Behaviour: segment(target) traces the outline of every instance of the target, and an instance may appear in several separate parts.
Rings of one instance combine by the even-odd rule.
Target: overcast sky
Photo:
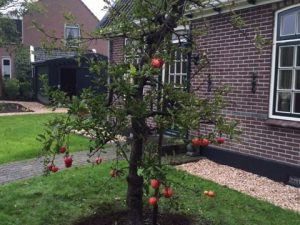
[[[105,6],[105,2],[104,4],[103,0],[82,0],[89,8],[98,18],[99,20],[104,16],[105,12],[105,11],[102,10],[103,6]]]

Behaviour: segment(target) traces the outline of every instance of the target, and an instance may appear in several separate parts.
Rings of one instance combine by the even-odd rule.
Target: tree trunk
[[[138,118],[132,117],[133,140],[133,144],[131,153],[130,157],[129,168],[129,174],[127,178],[128,185],[127,200],[127,206],[129,210],[129,225],[143,225],[143,177],[138,176],[137,171],[138,173],[138,167],[140,164],[142,159],[143,149],[144,138],[143,132],[146,128],[145,119]]]

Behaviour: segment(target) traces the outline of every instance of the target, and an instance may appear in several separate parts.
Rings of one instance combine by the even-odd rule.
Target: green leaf
[[[131,76],[135,76],[136,75],[136,71],[137,71],[135,66],[132,64],[130,64],[130,74]]]
[[[139,168],[137,172],[138,176],[143,176],[144,169],[140,168],[140,170]]]

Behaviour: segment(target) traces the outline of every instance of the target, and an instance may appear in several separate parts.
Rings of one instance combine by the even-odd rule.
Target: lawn
[[[110,178],[108,175],[111,166],[111,162],[106,162],[98,166],[88,166],[80,168],[74,168],[53,174],[49,177],[37,177],[30,179],[0,186],[0,217],[1,225],[40,225],[44,224],[59,225],[75,225],[89,217],[96,217],[108,212],[112,212],[124,209],[125,205],[126,185],[125,179],[121,178]],[[189,175],[184,172],[180,172],[170,169],[169,176],[175,182],[173,186],[174,190],[174,195],[172,199],[176,199],[179,204],[176,208],[170,207],[170,200],[164,199],[160,199],[159,204],[160,208],[165,212],[174,212],[186,215],[193,220],[193,225],[295,225],[300,224],[300,215],[291,211],[281,209],[270,204],[218,185],[212,182],[208,181]],[[214,190],[216,194],[215,198],[211,198],[205,197],[201,194],[204,189]],[[194,192],[195,187],[198,191]]]
[[[36,157],[40,151],[41,147],[41,143],[36,140],[37,135],[43,132],[44,128],[44,124],[51,118],[62,114],[43,114],[41,115],[30,115],[6,116],[0,117],[0,163],[4,163],[12,161],[27,159]],[[84,150],[88,149],[88,139],[81,137],[73,135],[70,139],[70,151]]]

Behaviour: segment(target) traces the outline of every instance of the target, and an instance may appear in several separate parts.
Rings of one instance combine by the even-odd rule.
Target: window
[[[170,63],[166,65],[165,72],[165,77],[164,81],[167,83],[172,83],[176,86],[186,86],[187,78],[187,73],[188,67],[187,58],[187,54],[182,53],[180,50],[180,48],[179,48],[173,52],[171,57],[171,61]]]
[[[127,38],[125,38],[124,49],[125,54],[124,57],[124,61],[125,63],[129,63],[138,64],[139,62],[139,54],[141,54],[141,50],[139,49],[138,42],[134,40],[131,40]]]
[[[11,77],[11,59],[9,58],[2,58],[2,75],[4,79],[10,79]]]
[[[71,47],[77,47],[79,43],[80,35],[80,26],[78,25],[72,25],[69,24],[65,25],[64,33],[64,37],[67,45]]]
[[[165,68],[163,72],[163,81],[166,83],[170,83],[174,84],[175,87],[187,87],[188,71],[188,55],[181,46],[177,48],[175,47],[179,45],[185,45],[188,41],[188,34],[189,36],[188,28],[181,26],[180,26],[174,30],[176,30],[176,36],[174,33],[172,36],[172,42],[174,45],[174,51],[172,52],[171,59],[170,63],[166,64]]]
[[[277,32],[274,36],[273,63],[272,82],[271,86],[270,111],[270,117],[283,119],[300,121],[300,6],[296,7],[290,8],[276,12],[276,26]]]

